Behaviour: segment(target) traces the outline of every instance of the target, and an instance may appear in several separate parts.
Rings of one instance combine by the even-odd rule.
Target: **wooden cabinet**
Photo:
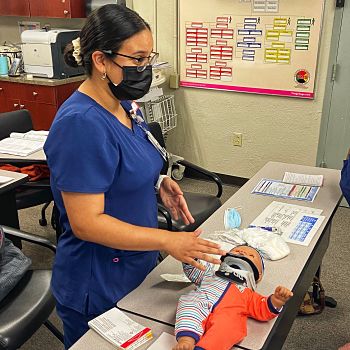
[[[29,4],[29,0],[0,0],[0,15],[7,16],[26,16],[26,17],[30,16]]]
[[[6,82],[0,81],[0,112],[10,111],[22,109],[27,109],[30,111],[33,123],[34,130],[48,130],[60,105],[78,88],[81,82],[76,82],[55,86],[48,86],[10,82]]]
[[[0,16],[23,16],[40,17],[63,18],[86,18],[86,7],[85,0],[15,0],[0,0]]]
[[[82,18],[86,17],[85,12],[85,0],[52,0],[48,1],[38,0],[29,0],[30,6],[30,10],[31,16],[36,17],[41,17],[64,18]]]
[[[0,113],[7,111],[7,101],[6,99],[4,87],[1,85],[1,81],[0,83]]]

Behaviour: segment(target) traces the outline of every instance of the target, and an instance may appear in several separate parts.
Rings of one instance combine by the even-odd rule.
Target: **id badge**
[[[147,130],[145,131],[148,138],[148,139],[159,152],[165,161],[167,161],[167,152],[164,147],[161,146],[155,138],[150,131]]]

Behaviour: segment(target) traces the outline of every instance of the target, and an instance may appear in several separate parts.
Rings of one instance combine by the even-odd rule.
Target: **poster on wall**
[[[314,99],[317,61],[320,39],[324,0],[318,0],[308,1],[306,6],[304,0],[179,0],[180,56],[180,86],[198,88],[295,97],[309,99]]]

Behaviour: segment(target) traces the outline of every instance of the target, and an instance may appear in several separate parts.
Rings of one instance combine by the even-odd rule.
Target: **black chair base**
[[[39,220],[39,224],[42,226],[47,226],[47,222],[45,214],[45,210],[47,209],[50,204],[50,202],[48,202],[42,207],[41,212],[41,218]]]
[[[60,342],[64,343],[64,337],[62,333],[48,320],[47,321],[43,323]]]

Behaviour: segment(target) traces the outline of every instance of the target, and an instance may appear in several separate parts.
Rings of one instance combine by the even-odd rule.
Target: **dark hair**
[[[88,76],[92,75],[92,62],[91,57],[93,53],[98,50],[110,50],[117,53],[125,40],[145,29],[151,30],[149,24],[134,11],[125,6],[114,4],[109,4],[100,7],[93,11],[88,17],[80,33],[80,45],[81,49],[82,63]],[[72,43],[69,43],[64,50],[64,58],[66,63],[73,67],[78,67],[77,63],[73,55],[74,48]]]

